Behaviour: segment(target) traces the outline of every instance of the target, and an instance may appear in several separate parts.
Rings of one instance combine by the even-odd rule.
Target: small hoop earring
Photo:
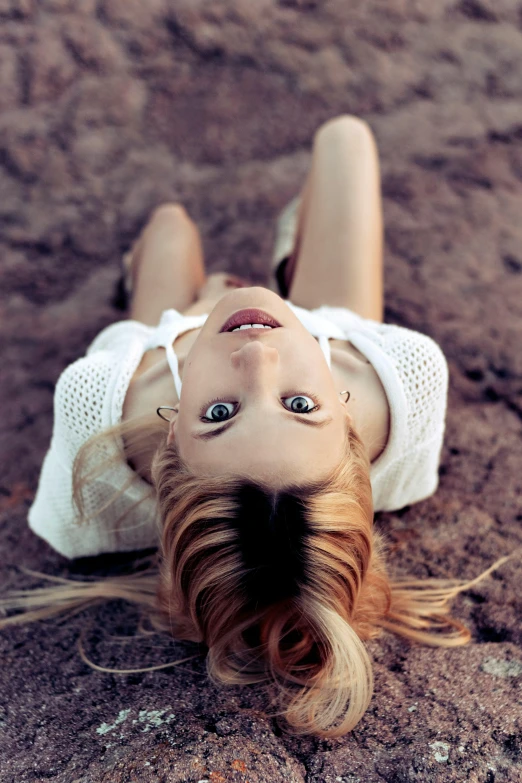
[[[344,401],[343,402],[347,403],[350,398],[350,391],[346,390],[342,390],[344,391],[339,392],[340,395],[345,394],[347,395]]]
[[[169,423],[171,422],[172,418],[172,417],[168,418],[161,413],[161,411],[165,410],[169,410],[174,412],[178,412],[178,408],[176,408],[169,406],[159,406],[156,411],[158,416],[165,421]]]

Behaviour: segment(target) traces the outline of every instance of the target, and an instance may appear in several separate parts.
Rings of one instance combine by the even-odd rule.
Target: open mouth
[[[240,310],[230,316],[220,329],[220,333],[237,331],[251,329],[270,329],[277,328],[281,326],[273,317],[264,311],[254,308],[250,308]]]

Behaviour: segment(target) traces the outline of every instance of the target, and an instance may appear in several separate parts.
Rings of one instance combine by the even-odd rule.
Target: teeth
[[[253,328],[264,329],[264,328],[271,329],[272,327],[268,325],[264,324],[244,324],[242,325],[231,330],[231,331],[235,331],[249,329]]]

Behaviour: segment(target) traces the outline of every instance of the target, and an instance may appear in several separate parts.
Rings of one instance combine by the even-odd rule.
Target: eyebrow
[[[328,425],[334,418],[330,415],[325,418],[320,420],[308,418],[308,416],[304,415],[296,416],[295,414],[285,413],[282,415],[289,420],[296,421],[307,426],[322,428]],[[217,437],[232,427],[236,418],[235,415],[232,419],[221,426],[203,433],[193,434],[194,439],[207,440]]]

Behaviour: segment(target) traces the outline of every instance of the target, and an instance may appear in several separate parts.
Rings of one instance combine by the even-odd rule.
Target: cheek
[[[194,413],[183,412],[181,409],[174,426],[169,434],[171,441],[175,441],[177,450],[182,459],[186,459],[190,454],[190,449],[193,439],[190,433],[191,429],[190,422],[193,421]]]
[[[319,383],[328,387],[332,385],[333,381],[333,377],[323,352],[317,342],[314,342],[304,346],[294,358],[296,368],[302,376],[311,379],[312,382]]]
[[[182,376],[182,398],[186,387],[187,389],[196,390],[208,379],[215,370],[216,361],[215,356],[207,350],[198,350],[193,348],[186,358],[183,369]]]
[[[181,376],[182,384],[180,403],[180,410],[176,427],[176,438],[182,437],[191,423],[197,420],[201,413],[201,409],[212,394],[211,389],[216,380],[223,378],[222,365],[219,358],[213,353],[206,351],[196,353],[192,358],[188,357]]]

